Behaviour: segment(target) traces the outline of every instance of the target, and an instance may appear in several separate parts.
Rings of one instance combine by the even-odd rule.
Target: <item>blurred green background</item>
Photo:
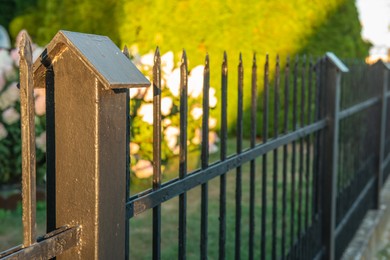
[[[243,53],[245,75],[244,82],[244,107],[248,111],[250,103],[250,70],[253,52],[257,52],[259,72],[259,93],[262,88],[262,73],[265,54],[269,53],[272,61],[271,70],[277,53],[281,55],[283,65],[287,55],[311,54],[315,57],[323,55],[327,51],[331,51],[341,58],[363,58],[367,56],[370,44],[361,39],[361,28],[354,0],[293,0],[289,1],[269,0],[247,0],[243,1],[223,0],[173,0],[169,1],[159,0],[130,1],[118,0],[86,0],[82,1],[70,0],[10,0],[0,2],[0,23],[8,29],[13,39],[21,29],[27,29],[33,40],[42,46],[48,43],[57,31],[61,29],[105,35],[109,36],[119,47],[130,46],[137,46],[141,55],[152,51],[159,45],[162,53],[172,50],[175,54],[175,61],[179,63],[182,49],[185,49],[189,58],[189,68],[202,64],[206,53],[210,53],[211,65],[211,85],[219,91],[221,78],[220,71],[223,50],[227,50],[229,63],[229,104],[229,121],[230,129],[233,133],[235,128],[237,81],[237,68],[239,52]],[[249,113],[244,113],[244,125],[249,126]]]

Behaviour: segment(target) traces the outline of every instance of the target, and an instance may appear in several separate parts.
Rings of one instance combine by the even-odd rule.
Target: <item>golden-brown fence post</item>
[[[20,61],[20,92],[21,116],[22,152],[22,177],[23,205],[23,246],[26,247],[31,246],[36,240],[36,162],[35,141],[34,100],[32,67],[33,61],[31,44],[31,40],[27,33],[23,32],[19,47]]]
[[[45,87],[53,93],[48,99],[52,114],[47,119],[52,128],[48,130],[48,142],[55,142],[47,152],[53,161],[47,172],[54,177],[55,193],[55,228],[67,225],[77,225],[81,227],[80,245],[65,252],[57,259],[124,259],[125,250],[126,194],[126,146],[127,148],[126,117],[128,112],[126,108],[127,88],[150,86],[149,82],[113,43],[108,37],[64,31],[60,31],[49,44],[34,68],[34,78],[36,87]]]

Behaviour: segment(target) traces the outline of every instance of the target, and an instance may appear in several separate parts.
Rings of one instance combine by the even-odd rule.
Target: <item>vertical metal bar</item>
[[[376,64],[374,69],[378,69],[379,73],[375,75],[379,75],[382,76],[382,80],[380,77],[377,82],[381,85],[381,111],[380,126],[380,130],[378,142],[379,142],[378,148],[379,148],[378,154],[377,173],[377,183],[375,203],[375,208],[379,210],[381,203],[381,191],[383,180],[383,168],[382,166],[384,158],[385,146],[386,129],[387,107],[387,99],[386,95],[389,78],[389,68],[382,62],[384,61],[380,61]]]
[[[255,224],[255,179],[256,159],[250,161],[250,196],[249,231],[249,258],[250,260],[254,259],[254,242],[255,228],[254,230]],[[253,148],[256,146],[256,140],[257,122],[256,118],[257,112],[257,74],[256,53],[253,56],[252,70],[251,93],[251,117],[250,140],[250,147]]]
[[[129,199],[130,193],[130,145],[129,147],[130,141],[130,113],[129,115],[130,109],[130,102],[129,89],[126,89],[126,145],[127,143],[126,150],[126,191],[125,195],[126,201]],[[129,259],[130,257],[130,228],[129,221],[126,217],[125,228],[125,259]],[[127,47],[125,44],[124,48],[123,53],[126,57],[130,59],[130,55]],[[154,67],[153,70],[154,72]]]
[[[303,138],[299,138],[299,170],[298,193],[298,234],[300,240],[302,236],[302,200],[303,184],[304,162],[304,142]],[[306,59],[307,58],[303,57],[301,65],[301,91],[300,106],[301,104],[300,111],[300,124],[302,128],[305,124],[305,67]],[[301,257],[301,255],[298,256]]]
[[[314,220],[319,212],[320,206],[319,208],[320,200],[319,201],[320,194],[319,183],[319,179],[321,172],[319,147],[320,149],[321,139],[320,132],[316,132],[314,136],[315,141],[313,149],[313,182],[312,209],[313,207],[312,214],[312,221],[316,221]],[[314,121],[319,120],[322,116],[321,112],[321,108],[322,102],[320,98],[322,96],[321,85],[322,74],[323,68],[322,63],[323,63],[322,59],[318,59],[314,67],[315,71],[315,102]]]
[[[278,207],[277,203],[278,183],[278,150],[274,148],[273,153],[273,189],[272,221],[272,258],[275,259],[277,258],[277,213]],[[274,99],[274,129],[273,128],[274,135],[274,139],[278,138],[279,118],[279,93],[280,77],[279,54],[276,58],[275,76]]]
[[[222,65],[221,72],[221,149],[220,158],[222,162],[226,159],[227,149],[227,105],[228,107],[227,98],[228,74],[227,54],[224,52]],[[226,256],[225,252],[226,234],[226,175],[222,174],[220,178],[220,204],[219,221],[219,260],[224,260]]]
[[[20,104],[21,114],[22,160],[22,173],[23,223],[23,246],[27,247],[34,243],[36,239],[36,170],[35,143],[34,98],[34,91],[32,69],[33,62],[32,57],[31,41],[27,33],[24,32],[19,46],[20,62]]]
[[[154,58],[153,75],[153,190],[158,190],[161,186],[161,62],[159,50],[157,47]],[[161,204],[153,208],[153,259],[161,259]]]
[[[242,169],[241,165],[236,168],[236,194],[235,192],[236,206],[235,241],[235,259],[238,260],[240,259],[241,241],[241,208],[242,186]],[[239,56],[238,75],[238,93],[237,124],[237,154],[240,154],[242,150],[243,126],[243,68],[242,55],[241,52]]]
[[[288,150],[288,146],[284,144],[283,149],[283,167],[282,172],[283,170],[282,195],[282,239],[281,244],[282,250],[282,260],[286,254],[286,227],[287,197],[287,170]],[[285,77],[284,88],[284,134],[288,134],[288,128],[289,102],[289,73],[290,59],[288,56],[286,63],[284,74]]]
[[[188,75],[187,58],[186,53],[183,49],[183,55],[182,55],[180,71],[181,72],[180,85],[180,147],[179,178],[184,179],[187,174],[187,124],[188,104],[187,106],[188,98]],[[187,193],[182,193],[179,197],[179,259],[186,259],[186,224],[187,212]]]
[[[324,147],[324,165],[322,183],[323,190],[322,201],[323,212],[322,225],[322,240],[325,246],[325,259],[333,260],[335,257],[335,237],[336,215],[336,203],[337,185],[336,181],[337,171],[338,149],[339,126],[339,122],[340,92],[341,72],[346,72],[349,70],[332,54],[328,53],[325,57],[325,78],[324,87],[326,91],[325,99],[326,103],[325,107],[326,115],[328,119],[328,125],[327,130],[324,135],[324,141],[326,144]]]
[[[295,181],[296,159],[296,141],[292,142],[291,177],[291,223],[290,238],[291,248],[293,248],[295,241],[295,220],[296,216],[295,207]],[[293,103],[292,112],[293,116],[292,121],[292,128],[294,132],[297,128],[297,88],[298,82],[297,84],[298,78],[298,57],[296,57],[294,65],[293,78]]]
[[[310,178],[311,152],[311,135],[306,136],[306,175],[305,180],[306,186],[305,209],[305,229],[307,230],[309,226],[309,219],[310,221],[309,212],[310,207],[309,200],[310,196],[312,196],[312,194],[309,190],[313,188],[310,184],[311,180]],[[312,57],[309,58],[308,77],[308,94],[307,101],[308,99],[307,112],[307,124],[311,124],[312,122],[312,88],[313,66]]]
[[[261,259],[266,260],[266,225],[267,203],[267,154],[265,153],[262,158],[262,198],[261,229]],[[263,143],[267,143],[268,133],[268,112],[269,78],[269,57],[267,53],[264,69],[264,74],[263,107]]]
[[[201,163],[202,169],[207,169],[209,162],[209,129],[208,125],[209,119],[209,98],[210,78],[209,57],[210,56],[206,55],[204,72],[203,85],[203,103],[202,132],[202,142],[201,159]],[[201,255],[201,259],[207,259],[208,239],[208,234],[207,236],[208,228],[208,219],[207,221],[208,213],[208,184],[207,182],[201,185],[201,236],[200,245]]]
[[[46,232],[48,233],[54,231],[56,228],[56,161],[55,122],[54,81],[54,73],[50,58],[47,55],[47,51],[44,51],[41,55],[41,63],[45,66],[46,70],[45,75],[45,81],[46,95],[45,99],[46,105],[46,145],[47,143],[46,152],[46,160],[47,164],[46,171],[46,217]]]
[[[309,199],[312,195],[312,189],[313,189],[310,176],[311,169],[311,149],[312,135],[306,135],[306,164],[305,187],[305,232],[310,232],[309,227],[309,223],[311,219],[310,210],[312,211],[311,205]],[[312,57],[309,57],[308,70],[308,83],[307,87],[308,91],[307,104],[307,123],[308,125],[312,123],[312,78],[313,68]],[[309,259],[312,254],[313,250],[313,241],[310,239],[305,239],[306,243],[305,252],[306,253],[305,258]],[[305,236],[308,237],[308,235]]]

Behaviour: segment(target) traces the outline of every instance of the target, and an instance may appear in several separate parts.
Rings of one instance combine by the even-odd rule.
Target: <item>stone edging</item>
[[[382,204],[380,210],[370,210],[366,215],[358,230],[353,239],[350,243],[348,247],[345,251],[341,259],[346,260],[354,260],[363,259],[367,260],[371,259],[375,259],[378,250],[383,243],[382,239],[384,236],[387,227],[388,229],[390,225],[390,177],[383,187],[381,198]]]

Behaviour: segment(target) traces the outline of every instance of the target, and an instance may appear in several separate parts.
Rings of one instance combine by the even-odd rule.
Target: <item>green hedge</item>
[[[107,35],[122,47],[126,44],[129,46],[136,45],[141,54],[151,51],[158,45],[163,53],[170,50],[175,52],[176,63],[180,61],[181,48],[186,48],[190,68],[203,63],[205,54],[209,52],[211,61],[211,85],[219,89],[222,54],[225,49],[228,53],[229,67],[229,109],[229,124],[234,133],[236,116],[237,70],[239,51],[243,54],[245,75],[244,108],[249,111],[250,93],[250,70],[253,52],[258,54],[259,82],[259,92],[261,93],[264,57],[267,52],[274,61],[277,52],[284,59],[288,54],[292,56],[303,53],[310,53],[314,55],[321,55],[329,50],[341,57],[351,57],[364,58],[368,53],[369,45],[362,40],[360,34],[361,29],[354,0],[311,0],[272,1],[266,0],[251,0],[243,1],[221,0],[211,1],[207,0],[165,1],[160,0],[128,1],[103,0],[99,1],[89,0],[75,2],[71,0],[39,0],[36,5],[36,9],[14,19],[9,27],[14,37],[20,29],[26,28],[37,43],[43,45],[49,41],[59,29],[63,29]],[[248,127],[249,113],[245,113],[244,125]]]

